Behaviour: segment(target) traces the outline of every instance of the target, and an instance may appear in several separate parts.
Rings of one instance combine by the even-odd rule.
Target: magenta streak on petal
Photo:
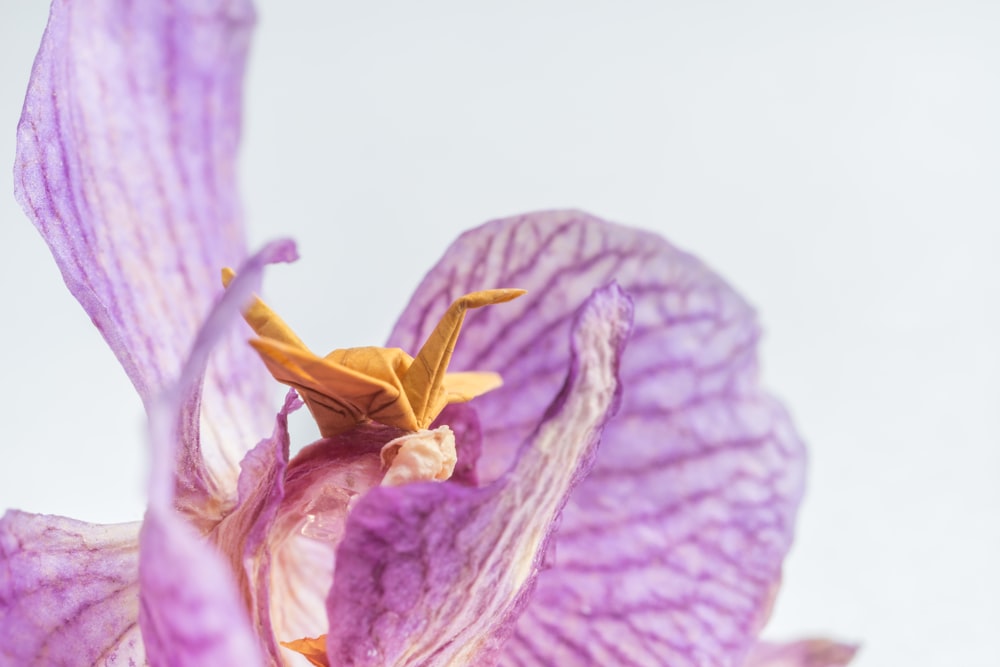
[[[220,553],[189,526],[174,509],[174,462],[177,456],[176,445],[186,419],[184,410],[197,402],[190,397],[196,395],[212,348],[239,319],[240,309],[249,299],[266,264],[295,259],[294,245],[289,240],[270,244],[243,264],[238,274],[212,310],[198,334],[176,384],[168,386],[161,397],[150,404],[149,413],[152,466],[148,509],[140,537],[140,605],[139,622],[148,660],[153,666],[214,665],[263,665],[261,647],[249,621],[233,572]],[[283,425],[279,422],[278,434],[280,438]]]
[[[145,403],[152,399],[178,372],[198,327],[219,288],[219,269],[242,262],[246,254],[236,183],[235,162],[241,122],[240,103],[243,70],[254,14],[249,0],[175,0],[171,2],[133,2],[126,0],[55,0],[30,80],[18,133],[14,193],[47,242],[68,286],[114,350]],[[253,381],[267,376],[236,333],[219,349],[206,377],[202,442],[211,489],[222,501],[234,490],[236,466],[244,451],[267,430],[265,383]],[[237,387],[241,400],[232,400]]]
[[[138,523],[109,526],[98,526],[60,517],[9,511],[0,521],[0,666],[47,667],[51,665],[121,667],[146,664],[138,624]]]
[[[542,416],[543,407],[557,393],[569,359],[563,342],[575,308],[595,286],[615,278],[635,301],[635,328],[622,360],[622,409],[607,427],[593,473],[577,487],[565,510],[550,567],[540,576],[537,592],[507,647],[503,665],[738,665],[766,618],[792,534],[795,512],[801,495],[804,464],[803,448],[782,406],[758,387],[755,349],[759,334],[752,309],[721,279],[699,261],[653,234],[606,223],[585,213],[545,212],[491,222],[460,237],[425,279],[387,343],[407,349],[425,339],[434,325],[433,315],[462,292],[500,286],[526,288],[529,294],[501,308],[469,312],[451,364],[453,370],[499,370],[505,386],[474,401],[484,431],[480,475],[490,480],[506,468],[518,446]]]
[[[422,483],[371,490],[353,509],[338,551],[333,585],[327,602],[330,624],[328,651],[331,665],[379,666],[490,665],[497,661],[499,650],[531,593],[552,530],[570,490],[586,475],[604,423],[615,410],[618,398],[617,363],[631,323],[631,303],[615,285],[596,292],[580,313],[571,338],[572,359],[563,389],[548,408],[546,418],[525,444],[510,471],[485,488],[449,483]]]

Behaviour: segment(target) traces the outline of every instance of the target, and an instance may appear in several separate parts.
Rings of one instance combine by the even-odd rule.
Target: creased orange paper
[[[316,356],[269,307],[257,297],[244,311],[244,317],[259,337],[250,341],[276,380],[295,388],[311,411],[323,437],[329,437],[370,420],[409,431],[425,430],[448,404],[464,402],[500,386],[503,382],[496,372],[447,373],[447,369],[467,310],[509,301],[526,293],[519,289],[496,289],[470,293],[453,302],[415,358],[398,348],[365,347],[334,350],[324,358]],[[227,286],[235,274],[228,268],[223,270],[223,283]]]

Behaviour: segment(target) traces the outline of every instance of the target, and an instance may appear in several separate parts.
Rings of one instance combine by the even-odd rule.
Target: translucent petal
[[[171,3],[92,0],[55,0],[34,66],[17,135],[15,191],[19,201],[48,244],[68,286],[105,337],[146,404],[178,373],[200,324],[219,291],[217,272],[223,265],[241,262],[246,254],[236,183],[235,163],[241,122],[240,106],[243,71],[254,15],[250,0],[182,0]],[[264,374],[236,332],[220,347],[205,377],[197,458],[206,462],[187,482],[193,493],[225,499],[234,492],[238,461],[267,429]]]
[[[460,294],[487,285],[517,284],[529,293],[508,306],[469,313],[452,359],[454,368],[500,369],[505,385],[475,400],[483,431],[483,453],[478,473],[487,480],[499,476],[541,419],[549,402],[560,390],[570,358],[565,342],[576,309],[594,288],[615,279],[635,302],[635,328],[622,360],[623,407],[607,427],[594,469],[569,500],[549,563],[507,649],[503,664],[516,665],[724,665],[741,660],[768,614],[791,537],[802,486],[804,459],[802,445],[783,408],[757,385],[756,345],[759,333],[751,307],[706,265],[651,233],[607,223],[581,212],[538,213],[492,222],[461,236],[423,281],[387,343],[405,348],[423,339],[435,324],[431,316]]]
[[[611,287],[596,293],[581,312],[570,343],[574,355],[563,390],[547,409],[547,415],[508,473],[486,487],[470,487],[452,483],[422,483],[372,490],[362,498],[349,516],[344,537],[338,549],[333,584],[328,600],[330,627],[327,644],[330,663],[374,666],[491,664],[530,595],[552,531],[568,495],[588,470],[603,426],[615,408],[618,395],[617,367],[631,317],[631,305],[616,287]]]

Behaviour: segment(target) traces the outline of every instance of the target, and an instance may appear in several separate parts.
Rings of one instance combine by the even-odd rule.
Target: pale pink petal
[[[24,667],[47,667],[55,664],[70,667],[134,667],[146,663],[138,624],[138,523],[100,526],[55,516],[34,515],[10,510],[0,521],[0,665]]]
[[[195,338],[192,349],[177,379],[150,406],[150,438],[153,457],[148,509],[140,537],[140,625],[149,663],[155,666],[257,665],[265,663],[261,643],[253,631],[234,571],[218,549],[184,521],[174,508],[176,447],[187,419],[186,410],[197,403],[197,393],[211,350],[240,317],[240,309],[247,302],[267,263],[292,260],[296,254],[290,241],[269,244],[241,266],[238,274],[210,313]],[[279,424],[278,437],[283,433],[283,424]]]
[[[384,444],[401,434],[397,429],[371,424],[341,435],[319,441],[303,449],[288,466],[284,486],[284,496],[269,532],[266,546],[271,565],[269,580],[273,629],[280,642],[325,634],[327,630],[326,597],[332,584],[336,549],[343,536],[347,516],[357,501],[381,482],[384,472],[379,454]]]
[[[243,598],[249,606],[253,630],[260,639],[263,649],[275,663],[280,662],[280,650],[274,634],[271,619],[271,556],[268,538],[279,506],[284,496],[284,476],[289,456],[288,415],[302,405],[294,391],[290,391],[281,410],[278,414],[274,431],[270,437],[263,440],[243,458],[239,482],[239,499],[236,508],[216,526],[210,536],[211,540],[228,559],[231,570],[236,576]]]
[[[176,453],[177,461],[173,468],[174,504],[202,533],[210,530],[231,510],[237,499],[235,494],[221,495],[205,491],[216,487],[201,455],[200,436],[202,432],[198,425],[205,425],[203,394],[206,370],[210,373],[212,356],[219,340],[225,339],[233,330],[233,319],[238,317],[239,310],[260,280],[260,274],[266,264],[297,260],[297,251],[290,239],[269,243],[241,266],[241,273],[229,286],[209,315],[192,344],[192,351],[175,386],[167,388],[160,399],[160,409],[164,403],[178,402],[180,415],[177,438],[182,445]],[[188,392],[185,396],[169,394],[182,388]],[[153,477],[167,483],[167,476]],[[248,363],[257,364],[259,360],[253,360]]]
[[[129,0],[55,0],[30,80],[18,133],[15,184],[15,195],[48,244],[68,286],[105,337],[145,402],[149,402],[179,371],[197,330],[220,289],[220,268],[240,263],[246,255],[236,184],[236,155],[241,124],[240,103],[243,71],[254,15],[250,0],[176,0],[172,2],[133,2]],[[205,381],[201,444],[208,466],[188,482],[199,493],[229,498],[235,491],[237,465],[243,453],[267,431],[264,373],[236,332],[219,350]]]

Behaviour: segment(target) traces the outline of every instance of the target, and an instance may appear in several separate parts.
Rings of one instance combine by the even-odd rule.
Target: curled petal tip
[[[284,238],[286,239],[278,239],[267,244],[267,263],[276,263],[281,262],[290,263],[299,259],[299,255],[296,244],[292,239]]]

